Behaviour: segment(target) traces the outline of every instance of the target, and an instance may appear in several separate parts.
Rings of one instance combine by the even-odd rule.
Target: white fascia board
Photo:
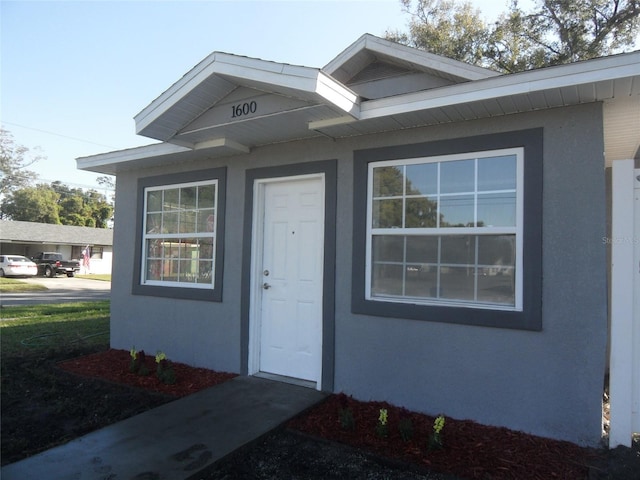
[[[139,113],[134,117],[137,132],[142,131],[171,108],[203,82],[213,75],[218,75],[228,80],[231,88],[237,86],[243,79],[272,85],[277,91],[277,87],[292,88],[314,93],[316,78],[320,69],[274,62],[217,52],[209,56]]]
[[[508,75],[429,90],[364,102],[361,105],[361,120],[375,118],[416,111],[515,95],[532,93],[549,89],[586,84],[629,77],[638,76],[640,64],[640,52],[609,57]]]
[[[172,144],[164,143],[155,144],[99,154],[90,156],[77,158],[76,163],[78,170],[90,170],[104,166],[127,163],[128,162],[153,157],[188,152],[193,149]]]
[[[370,35],[369,34],[365,41],[366,48],[374,52],[394,58],[416,65],[443,72],[451,75],[469,80],[476,80],[498,76],[501,74],[491,70],[441,56],[392,42]]]
[[[206,71],[221,53],[219,52],[214,52],[200,62],[180,79],[155,99],[134,117],[137,132],[141,131],[150,124],[154,120],[165,112],[180,98],[184,97],[193,89],[193,85],[196,85],[208,77]]]
[[[350,115],[354,118],[358,118],[360,112],[359,99],[358,95],[337,81],[322,72],[318,72],[315,90],[320,96]]]
[[[357,40],[325,66],[323,70],[331,74],[347,63],[361,51],[365,50],[420,67],[436,70],[461,78],[469,80],[477,80],[501,75],[491,70],[444,57],[386,40],[370,34],[365,34]]]

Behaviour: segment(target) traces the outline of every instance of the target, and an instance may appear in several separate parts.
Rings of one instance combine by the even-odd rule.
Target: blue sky
[[[77,170],[74,158],[153,143],[151,139],[135,135],[134,116],[211,52],[220,51],[275,61],[321,68],[364,33],[383,36],[386,30],[405,30],[410,17],[403,13],[399,0],[193,1],[0,1],[0,42],[1,50],[0,117],[3,127],[12,133],[16,142],[33,150],[38,146],[47,158],[30,167],[46,182],[58,180],[71,185],[97,187],[95,180],[98,174]],[[507,0],[474,0],[488,19],[505,9]]]

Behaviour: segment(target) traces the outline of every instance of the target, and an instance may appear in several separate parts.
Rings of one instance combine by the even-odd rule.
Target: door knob
[[[271,286],[271,285],[265,282],[265,284],[264,282],[262,288],[266,290],[272,287]]]

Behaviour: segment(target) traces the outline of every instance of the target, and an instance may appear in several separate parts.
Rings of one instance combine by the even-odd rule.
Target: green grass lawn
[[[92,280],[105,281],[110,282],[111,280],[111,274],[88,274],[86,275],[74,275],[78,278],[88,279]]]
[[[0,293],[15,293],[26,292],[43,291],[48,290],[46,286],[41,285],[33,284],[18,280],[17,279],[0,277]]]
[[[0,309],[0,346],[1,358],[29,355],[51,349],[60,350],[102,345],[109,347],[109,331],[110,305],[109,301],[56,304],[20,306],[5,306]]]

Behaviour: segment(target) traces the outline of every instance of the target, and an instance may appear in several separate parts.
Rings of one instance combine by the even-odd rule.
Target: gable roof
[[[238,117],[232,110],[235,102],[252,102],[246,97],[274,95],[277,99],[267,112],[255,112],[254,119],[268,118],[277,113],[303,111],[307,110],[318,119],[340,115],[358,115],[359,108],[357,95],[319,69],[272,62],[218,52],[214,52],[201,62],[148,106],[135,116],[137,133],[163,141],[168,141],[197,149],[212,136],[210,131],[203,136],[197,134],[203,130],[214,130],[216,125],[200,122],[190,125],[199,117],[207,113],[220,122],[229,122]],[[242,142],[234,139],[239,151],[243,151]],[[226,138],[224,132],[213,138]],[[239,89],[245,93],[238,96]]]
[[[92,245],[113,246],[113,230],[87,227],[61,225],[20,221],[12,221],[0,220],[0,242],[7,243],[11,242],[18,243],[33,243],[68,245]]]
[[[437,124],[471,120],[594,102],[605,103],[605,134],[606,162],[638,155],[640,145],[640,51],[513,74],[504,75],[387,41],[367,34],[361,37],[322,69],[289,65],[216,52],[201,62],[135,117],[138,132],[166,143],[77,159],[79,168],[102,173],[114,174],[129,169],[199,158],[243,154],[258,146],[321,136],[340,138]]]
[[[347,84],[368,66],[376,62],[381,62],[397,66],[408,71],[416,71],[423,72],[449,79],[453,83],[476,80],[500,75],[497,72],[433,54],[399,44],[369,34],[365,34],[337,56],[322,69],[324,71],[340,82]]]

